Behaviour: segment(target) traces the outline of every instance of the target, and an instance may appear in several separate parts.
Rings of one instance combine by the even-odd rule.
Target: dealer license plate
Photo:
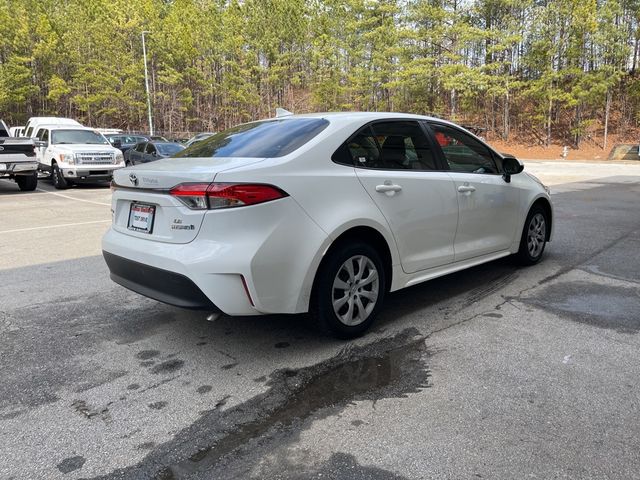
[[[155,206],[137,203],[132,203],[130,207],[128,229],[139,232],[152,234],[155,212]]]

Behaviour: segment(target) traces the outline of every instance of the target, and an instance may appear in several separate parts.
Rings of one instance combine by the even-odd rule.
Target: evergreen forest
[[[297,112],[367,110],[429,114],[482,127],[488,136],[508,140],[518,133],[543,146],[559,140],[577,146],[596,135],[605,149],[608,135],[634,132],[640,121],[639,30],[640,0],[127,0],[0,0],[0,118],[13,125],[23,124],[29,116],[56,115],[77,118],[87,125],[144,131],[148,128],[141,33],[145,34],[153,119],[157,131],[174,135],[200,131],[216,131],[238,123],[273,116],[276,106]]]

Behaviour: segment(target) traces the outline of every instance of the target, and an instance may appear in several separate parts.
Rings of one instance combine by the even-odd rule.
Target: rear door
[[[459,209],[459,220],[454,244],[455,260],[459,261],[508,249],[514,240],[516,232],[519,207],[519,190],[503,179],[501,168],[496,162],[498,160],[487,146],[464,131],[449,125],[430,121],[428,126],[432,129],[438,152],[446,162],[450,175],[454,182]]]
[[[157,156],[156,148],[150,141],[146,146],[143,156],[143,162],[149,162],[155,160],[156,160],[156,154]]]
[[[134,147],[130,149],[129,158],[130,162],[135,165],[136,164],[142,163],[142,155],[144,154],[146,143],[137,143]]]
[[[364,128],[342,147],[342,155],[348,155],[355,166],[359,180],[388,222],[395,238],[399,250],[403,271],[410,273],[451,263],[454,258],[453,245],[458,218],[458,207],[453,182],[434,154],[433,146],[419,123],[412,120],[397,120],[376,122]]]

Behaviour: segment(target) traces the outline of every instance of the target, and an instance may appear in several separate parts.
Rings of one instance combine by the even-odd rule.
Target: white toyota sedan
[[[513,254],[524,264],[538,263],[551,236],[553,212],[548,189],[538,179],[526,173],[517,158],[497,153],[475,135],[452,123],[431,117],[392,113],[323,113],[289,116],[243,124],[214,135],[171,158],[114,172],[112,208],[114,223],[103,239],[103,254],[115,282],[148,297],[180,307],[237,315],[311,312],[322,328],[341,338],[357,337],[372,325],[387,293]]]

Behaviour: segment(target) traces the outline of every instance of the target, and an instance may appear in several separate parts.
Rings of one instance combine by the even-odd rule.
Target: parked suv
[[[70,126],[66,127],[54,126],[41,126],[36,134],[40,146],[37,149],[37,156],[40,170],[49,173],[56,189],[63,189],[75,183],[85,182],[110,181],[114,170],[124,167],[124,160],[122,152],[111,145],[102,134],[90,128]]]

